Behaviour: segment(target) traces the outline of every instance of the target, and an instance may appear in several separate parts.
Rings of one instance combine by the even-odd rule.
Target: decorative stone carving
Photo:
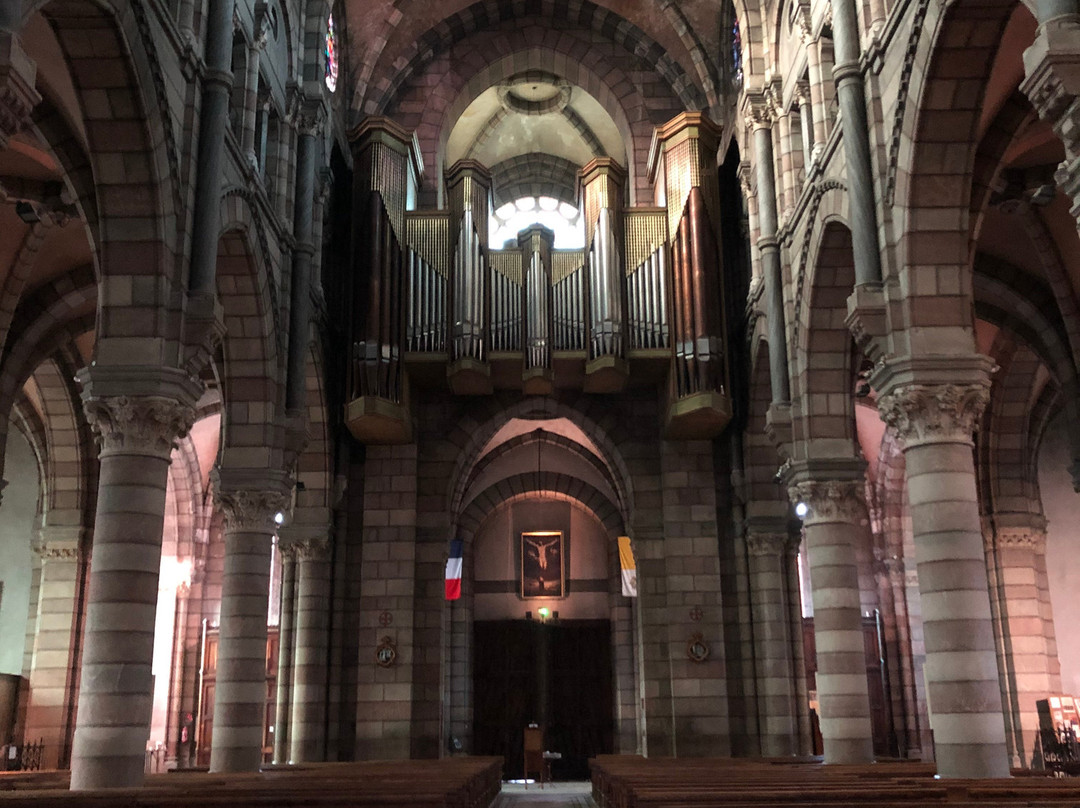
[[[856,480],[830,480],[826,481],[805,481],[794,484],[788,490],[791,501],[796,504],[800,502],[804,503],[809,509],[804,519],[804,524],[812,524],[818,522],[843,522],[858,524],[866,517],[866,507],[864,499],[864,483]]]
[[[35,88],[36,66],[24,53],[15,35],[9,32],[0,32],[0,148],[4,148],[9,138],[22,131],[29,123],[32,110],[41,99]]]
[[[747,552],[751,556],[781,556],[786,552],[789,544],[789,536],[785,533],[748,533],[746,537]]]
[[[151,455],[169,459],[178,439],[186,435],[194,422],[196,413],[193,407],[173,399],[155,396],[130,397],[122,396],[85,397],[83,402],[85,413],[98,442],[101,458],[113,454],[132,454]]]
[[[992,552],[996,550],[1011,550],[1015,549],[1028,550],[1038,553],[1044,553],[1046,546],[1045,522],[1042,526],[1037,525],[1023,525],[1001,526],[984,531],[984,546],[987,552]]]
[[[927,443],[972,443],[972,435],[978,429],[981,416],[989,401],[990,389],[989,383],[926,385],[914,384],[897,387],[878,399],[878,408],[883,420],[896,431],[906,448]]]
[[[287,546],[293,558],[299,561],[329,561],[329,540],[325,537],[314,537],[281,545]]]
[[[219,485],[214,485],[214,499],[223,512],[227,531],[272,533],[276,526],[275,515],[287,507],[288,499],[285,493],[279,490],[232,490],[222,491]]]
[[[1066,157],[1055,178],[1073,202],[1073,215],[1080,213],[1080,74],[1076,69],[1080,61],[1080,17],[1069,15],[1048,20],[1040,26],[1037,38],[1024,54],[1026,77],[1019,88],[1028,97],[1041,118],[1049,122],[1065,147]]]

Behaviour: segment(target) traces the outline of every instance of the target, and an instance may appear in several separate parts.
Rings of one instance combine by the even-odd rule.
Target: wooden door
[[[474,625],[474,689],[473,754],[504,756],[506,778],[517,779],[523,776],[523,734],[529,723],[542,721],[540,682],[546,680],[547,721],[544,734],[544,749],[562,753],[563,759],[552,766],[555,779],[588,779],[587,758],[613,751],[613,695],[610,621],[563,621],[541,625],[538,621],[512,620],[507,621],[477,621]],[[541,652],[547,646],[547,672],[542,669]]]

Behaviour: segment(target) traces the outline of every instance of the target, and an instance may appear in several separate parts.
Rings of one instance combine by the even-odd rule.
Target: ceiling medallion
[[[543,115],[562,111],[570,102],[572,91],[570,83],[554,74],[539,70],[530,70],[511,76],[497,87],[499,101],[506,111],[528,116]]]

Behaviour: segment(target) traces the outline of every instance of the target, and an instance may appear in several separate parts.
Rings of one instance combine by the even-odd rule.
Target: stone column
[[[257,771],[261,763],[266,703],[266,658],[268,609],[272,540],[276,526],[275,515],[286,507],[291,480],[283,471],[215,469],[211,476],[215,498],[224,515],[225,555],[220,618],[220,632],[214,710],[214,723],[210,767],[213,772],[238,771]]]
[[[315,156],[318,134],[324,111],[320,100],[304,100],[299,118],[299,139],[297,157],[293,228],[295,241],[292,269],[286,400],[286,411],[291,414],[302,411],[306,406],[306,374],[310,334],[312,267],[315,245],[312,237],[315,178]]]
[[[813,740],[811,730],[810,713],[807,682],[801,595],[798,560],[800,553],[801,535],[789,539],[785,549],[786,563],[786,586],[792,662],[794,679],[795,707],[798,725],[798,743],[795,754],[808,755],[813,754]]]
[[[878,407],[883,419],[903,440],[911,521],[915,543],[926,652],[925,674],[939,775],[946,777],[1007,777],[1009,769],[974,466],[972,434],[989,399],[989,359],[973,356],[938,361],[901,359],[881,364],[870,381],[879,392]]]
[[[292,543],[297,559],[295,649],[292,679],[292,707],[290,721],[290,761],[298,763],[325,760],[326,751],[326,699],[328,666],[330,590],[330,557],[328,537],[329,528],[324,526],[318,535],[305,537]]]
[[[813,145],[810,157],[812,163],[819,164],[829,133],[829,119],[821,60],[820,39],[812,37],[808,30],[803,30],[803,38],[807,52],[809,88],[813,127]]]
[[[799,81],[797,95],[799,102],[799,110],[801,121],[801,136],[807,177],[810,173],[816,143],[815,136],[815,120],[809,81]]]
[[[282,574],[279,637],[279,650],[275,714],[274,747],[273,760],[275,764],[290,763],[289,745],[293,663],[295,639],[294,635],[296,554],[294,547],[281,542],[279,534],[279,548],[282,561]]]
[[[1061,690],[1060,678],[1052,675],[1042,608],[1039,576],[1040,566],[1045,568],[1046,522],[1038,513],[993,514],[984,536],[987,565],[996,584],[990,592],[993,610],[997,616],[999,668],[1005,675],[1004,690],[1012,695],[1011,703],[1006,703],[1015,766],[1030,767],[1040,724],[1035,702]]]
[[[880,283],[882,275],[878,242],[876,210],[864,87],[859,59],[860,49],[855,0],[831,0],[836,61],[833,71],[840,106],[850,202],[850,220],[857,286]]]
[[[794,504],[803,503],[808,509],[803,522],[808,554],[813,603],[817,667],[816,682],[826,763],[864,763],[873,761],[873,746],[855,543],[859,533],[859,523],[867,518],[863,494],[862,471],[854,461],[847,461],[825,471],[806,467],[796,469],[788,492]]]
[[[25,737],[29,740],[44,739],[42,768],[51,769],[68,765],[71,722],[74,716],[77,661],[74,655],[79,631],[81,583],[79,558],[83,531],[81,527],[47,526],[41,528],[35,550],[42,557],[37,612],[37,631],[35,635],[29,680],[30,693],[25,722]]]
[[[767,757],[785,756],[797,753],[798,729],[795,708],[792,651],[784,558],[789,541],[785,525],[758,525],[750,524],[746,537],[750,581],[754,644],[757,673],[757,690],[761,745],[761,754]]]
[[[770,112],[762,103],[751,106],[746,122],[753,127],[757,181],[758,218],[760,233],[757,243],[765,286],[768,326],[771,395],[773,404],[790,401],[789,375],[783,302],[783,284],[779,246],[776,236],[778,222]]]
[[[194,404],[202,390],[201,382],[173,368],[115,367],[95,365],[79,372],[85,414],[100,443],[99,489],[88,591],[77,717],[71,768],[72,790],[139,786],[143,780],[145,746],[149,735],[153,689],[151,674],[167,474],[175,439],[186,434],[195,418]]]
[[[241,150],[252,168],[257,169],[259,164],[256,149],[256,135],[259,100],[258,95],[260,55],[267,42],[270,23],[265,12],[257,13],[251,40],[248,44],[244,90],[244,107],[242,111],[241,136]]]

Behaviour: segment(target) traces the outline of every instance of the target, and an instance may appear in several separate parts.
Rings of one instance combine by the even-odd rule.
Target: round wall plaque
[[[378,665],[387,668],[392,666],[396,660],[396,647],[389,636],[383,636],[376,650],[376,661]]]
[[[695,662],[703,662],[708,659],[710,652],[709,645],[705,642],[702,633],[695,633],[690,638],[687,645],[687,655],[689,659]]]

